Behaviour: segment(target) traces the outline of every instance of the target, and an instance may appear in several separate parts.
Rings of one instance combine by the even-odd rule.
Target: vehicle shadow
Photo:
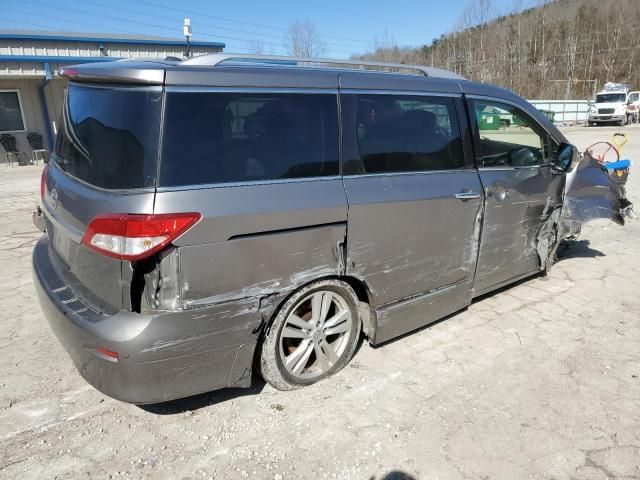
[[[252,396],[260,394],[265,386],[264,380],[258,375],[254,373],[252,377],[252,383],[250,388],[225,388],[188,397],[165,402],[145,405],[137,405],[141,410],[158,415],[174,415],[194,411],[245,396]]]
[[[562,241],[559,246],[556,252],[556,262],[572,258],[589,258],[604,257],[605,253],[590,247],[590,240],[584,240]]]
[[[372,476],[369,480],[416,480],[415,477],[405,472],[398,470],[394,470],[381,477]]]

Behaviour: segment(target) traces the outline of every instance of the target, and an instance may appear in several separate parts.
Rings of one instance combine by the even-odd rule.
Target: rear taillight
[[[46,179],[48,171],[48,164],[44,166],[41,177],[40,189],[41,199],[43,202],[46,189]]]
[[[89,225],[82,239],[82,244],[104,255],[124,260],[141,260],[164,248],[195,224],[202,216],[198,213],[180,213],[176,214],[142,215],[138,214],[102,214],[95,217]]]

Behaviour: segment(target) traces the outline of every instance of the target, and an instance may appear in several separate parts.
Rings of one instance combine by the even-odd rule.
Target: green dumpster
[[[498,113],[479,111],[477,115],[479,127],[480,130],[498,130],[500,127],[500,114]]]

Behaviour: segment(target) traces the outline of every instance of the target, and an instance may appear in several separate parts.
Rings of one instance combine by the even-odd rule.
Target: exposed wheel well
[[[364,282],[354,277],[348,276],[344,276],[340,277],[336,277],[348,283],[352,287],[360,301],[371,305],[372,301],[371,294],[369,290]]]
[[[253,365],[260,357],[260,351],[266,331],[271,325],[279,311],[290,297],[299,290],[309,284],[318,281],[332,278],[343,281],[349,285],[354,291],[360,303],[360,310],[362,322],[362,332],[370,341],[374,336],[375,323],[374,320],[375,312],[372,306],[372,295],[366,284],[360,279],[350,276],[342,276],[337,275],[318,278],[304,284],[298,286],[284,295],[279,297],[276,295],[277,300],[272,308],[267,308],[263,313],[264,322],[258,334],[257,342],[258,346],[255,350]]]
[[[349,276],[337,277],[350,285],[356,294],[360,303],[359,307],[362,321],[362,331],[369,341],[373,341],[375,334],[375,327],[376,323],[375,318],[375,311],[373,307],[373,300],[371,292],[365,283],[361,280],[357,278]]]

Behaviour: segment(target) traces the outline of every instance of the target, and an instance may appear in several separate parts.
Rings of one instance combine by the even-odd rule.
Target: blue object
[[[622,159],[624,160],[619,160],[615,162],[605,163],[603,165],[604,168],[608,170],[622,170],[630,168],[631,164],[631,161],[627,159]]]

